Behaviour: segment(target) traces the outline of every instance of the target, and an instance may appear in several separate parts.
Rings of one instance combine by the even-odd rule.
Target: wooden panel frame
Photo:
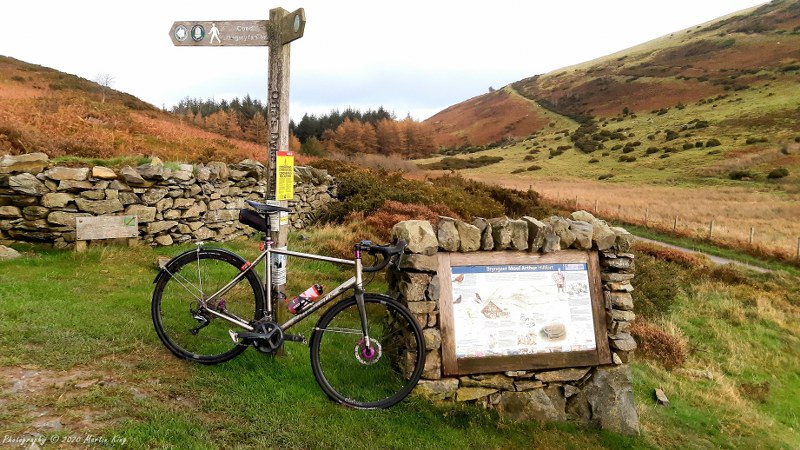
[[[566,250],[548,254],[513,252],[467,253],[438,253],[438,274],[440,281],[440,296],[439,305],[442,342],[442,366],[445,375],[459,375],[496,372],[513,370],[548,369],[592,366],[611,363],[611,353],[608,341],[605,303],[600,275],[599,254],[595,251]],[[478,265],[484,266],[514,264],[552,264],[555,263],[587,263],[596,347],[595,350],[484,357],[458,358],[456,354],[451,275],[451,266]]]

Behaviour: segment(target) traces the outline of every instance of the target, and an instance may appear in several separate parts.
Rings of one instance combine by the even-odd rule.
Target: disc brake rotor
[[[376,363],[382,358],[382,349],[379,342],[369,337],[369,347],[366,346],[366,342],[362,339],[356,344],[354,352],[356,358],[362,365],[371,365]]]

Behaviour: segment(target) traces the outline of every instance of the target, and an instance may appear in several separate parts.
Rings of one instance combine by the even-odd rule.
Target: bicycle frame
[[[272,255],[276,254],[347,265],[354,265],[357,273],[352,277],[332,290],[321,299],[313,303],[309,307],[280,325],[281,329],[285,331],[298,323],[349,289],[354,288],[359,309],[362,315],[362,330],[367,347],[369,347],[369,341],[366,329],[366,315],[363,300],[363,282],[361,256],[360,251],[356,251],[356,256],[354,260],[350,260],[273,248],[273,242],[270,238],[266,242],[266,247],[258,257],[228,283],[204,301],[211,302],[224,295],[244,278],[247,272],[253,270],[260,263],[266,259],[263,287],[267,302],[265,316],[272,320],[276,317],[272,297]],[[211,309],[206,309],[210,314],[250,331],[254,331],[254,327],[240,319],[229,314]]]

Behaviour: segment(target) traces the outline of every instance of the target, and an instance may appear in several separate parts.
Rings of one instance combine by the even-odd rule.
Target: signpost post
[[[199,47],[252,46],[269,46],[269,62],[267,94],[268,158],[268,200],[280,200],[281,206],[287,206],[288,195],[285,186],[278,198],[277,183],[279,167],[277,163],[278,152],[288,151],[289,143],[289,83],[290,43],[303,36],[306,21],[303,7],[291,13],[282,8],[276,8],[269,11],[269,20],[195,21],[175,21],[170,29],[170,38],[175,46]],[[286,246],[288,235],[288,225],[282,222],[275,238],[278,247]]]

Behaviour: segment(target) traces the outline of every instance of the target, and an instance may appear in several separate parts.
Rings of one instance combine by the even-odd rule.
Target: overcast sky
[[[761,0],[643,0],[415,1],[356,1],[160,0],[119,1],[100,0],[5,0],[0,7],[0,54],[92,79],[105,72],[114,78],[112,87],[136,96],[156,106],[172,107],[183,97],[226,99],[248,95],[265,101],[266,96],[268,48],[264,47],[188,48],[173,46],[168,34],[174,20],[261,20],[269,18],[269,8],[282,7],[290,11],[304,7],[307,20],[304,37],[291,43],[291,116],[298,121],[305,112],[317,114],[350,106],[363,109],[383,106],[402,118],[409,113],[420,121],[451,105],[518,80],[599,57],[765,2]]]

